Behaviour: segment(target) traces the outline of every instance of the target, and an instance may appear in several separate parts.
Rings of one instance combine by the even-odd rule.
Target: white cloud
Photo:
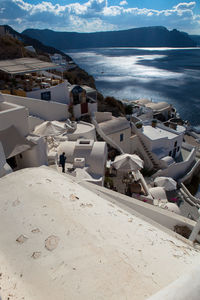
[[[12,25],[18,30],[28,27],[49,28],[58,30],[77,31],[85,32],[92,31],[108,30],[147,26],[161,25],[170,28],[176,28],[187,31],[192,29],[197,31],[199,29],[199,16],[194,12],[196,6],[200,4],[195,1],[185,2],[181,2],[169,9],[161,10],[133,7],[127,7],[126,5],[128,4],[126,0],[119,0],[119,5],[114,6],[110,5],[111,1],[103,0],[85,0],[85,3],[80,4],[79,2],[71,3],[65,5],[57,4],[53,4],[50,0],[41,2],[37,4],[32,4],[30,0],[0,0],[1,5],[0,12],[0,22],[4,24],[6,19],[8,24]]]
[[[118,4],[121,6],[127,5],[129,3],[125,0],[122,1]]]

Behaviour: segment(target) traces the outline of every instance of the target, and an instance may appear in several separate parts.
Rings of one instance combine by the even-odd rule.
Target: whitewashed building
[[[113,117],[111,112],[96,112],[95,114],[95,118],[98,124],[98,125],[105,135],[112,140],[116,144],[126,153],[130,153],[131,149],[130,139],[131,135],[131,130],[130,123],[126,118],[122,117]]]
[[[60,144],[57,150],[58,156],[64,152],[67,158],[66,162],[69,167],[73,167],[75,169],[77,178],[90,181],[98,184],[103,185],[107,158],[107,147],[105,142],[100,142],[92,140],[86,139],[79,139],[76,141],[66,141]]]
[[[97,110],[97,91],[94,89],[87,86],[72,85],[69,89],[70,97],[71,112],[73,116],[77,119],[81,117],[82,116],[90,114],[90,115],[94,115]]]
[[[15,170],[27,167],[34,167],[42,165],[47,164],[47,160],[46,145],[43,138],[32,135],[29,134],[29,114],[27,108],[22,106],[17,105],[12,103],[6,102],[4,96],[0,93],[0,140],[4,154],[1,150],[1,156],[4,163],[1,164],[1,168],[4,168],[5,162],[4,158],[13,170]]]
[[[150,125],[143,125],[140,131],[141,131],[142,137],[145,144],[149,150],[153,153],[160,159],[164,157],[169,156],[175,158],[179,156],[180,154],[183,138],[185,132],[185,128],[181,126],[178,127],[179,131],[174,130],[161,124],[160,124],[155,127],[154,127]]]

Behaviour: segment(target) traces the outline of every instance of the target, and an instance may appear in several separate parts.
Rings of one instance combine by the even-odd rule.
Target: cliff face
[[[2,25],[2,26],[7,34],[8,35],[1,36],[0,46],[4,49],[0,49],[0,59],[18,58],[26,56],[32,57],[36,56],[32,53],[24,50],[24,45],[32,45],[35,49],[37,53],[37,57],[44,60],[49,60],[49,55],[47,54],[51,54],[58,53],[64,56],[68,61],[72,60],[70,56],[67,55],[61,51],[53,47],[44,45],[43,43],[35,39],[20,33],[16,31],[11,27],[7,25]],[[6,49],[9,50],[6,55]]]
[[[48,45],[57,47],[60,50],[84,48],[113,47],[196,47],[196,42],[190,38],[187,33],[181,32],[175,29],[171,31],[167,30],[165,27],[157,26],[155,27],[150,27],[138,28],[127,30],[117,31],[103,32],[87,33],[65,32],[57,32],[50,30],[27,29],[23,33],[25,35],[43,42]]]

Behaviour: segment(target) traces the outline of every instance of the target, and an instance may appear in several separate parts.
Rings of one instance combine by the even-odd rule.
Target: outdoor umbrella
[[[160,187],[164,187],[165,190],[168,191],[176,190],[177,186],[177,184],[175,180],[170,177],[157,177],[154,181],[154,183],[155,185]]]
[[[129,170],[133,171],[137,171],[143,168],[143,161],[138,155],[132,154],[122,154],[118,156],[117,155],[112,165],[115,169]]]
[[[44,136],[42,137],[49,136],[56,136],[64,133],[68,131],[67,130],[64,123],[63,123],[56,121],[47,121],[37,126],[36,127],[33,133],[37,135]]]

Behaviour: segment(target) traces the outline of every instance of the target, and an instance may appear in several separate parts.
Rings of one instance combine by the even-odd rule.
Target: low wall
[[[99,193],[103,193],[104,197],[108,200],[128,210],[130,209],[138,213],[142,216],[148,218],[148,221],[152,220],[153,221],[167,229],[172,235],[176,235],[178,238],[182,239],[186,242],[190,243],[188,240],[179,235],[174,232],[174,226],[178,225],[183,226],[188,226],[192,231],[196,223],[196,222],[177,214],[147,203],[138,200],[127,196],[102,187],[99,187],[91,185],[87,185],[87,188]]]
[[[40,118],[44,120],[50,121],[57,120],[59,121],[67,119],[69,116],[68,109],[68,105],[55,102],[48,102],[44,100],[32,99],[33,98],[22,97],[11,95],[7,95],[3,94],[5,101],[19,105],[26,107],[29,111],[29,114]]]
[[[188,171],[188,170],[192,165],[195,160],[195,156],[196,152],[195,149],[193,149],[188,157],[185,161],[177,163],[171,165],[167,168],[162,170],[160,170],[153,175],[152,177],[155,178],[159,176],[164,176],[171,177],[176,180],[182,178]]]
[[[200,296],[200,286],[199,282],[200,270],[200,266],[198,265],[188,273],[186,273],[179,278],[168,286],[163,289],[149,298],[147,299],[150,300],[170,300],[174,299],[179,300],[189,300],[187,299],[194,300],[199,300]]]

